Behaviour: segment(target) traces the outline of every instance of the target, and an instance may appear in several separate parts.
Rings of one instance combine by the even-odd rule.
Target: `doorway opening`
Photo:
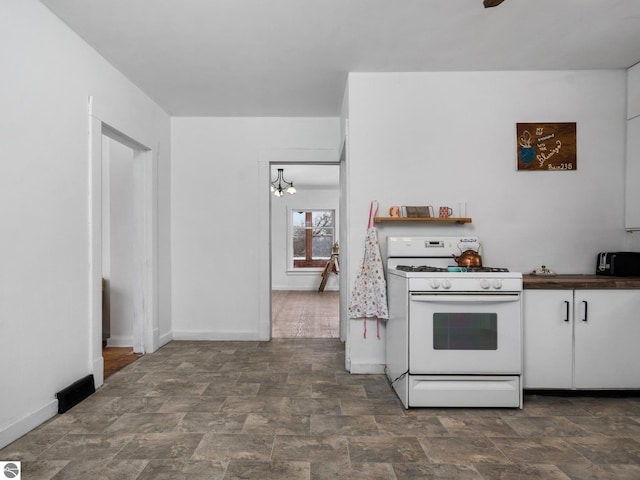
[[[271,180],[277,177],[277,169],[282,168],[287,180],[295,182],[296,193],[292,195],[286,193],[279,197],[272,196],[270,204],[271,258],[271,334],[273,338],[340,338],[340,310],[339,269],[331,269],[323,283],[323,274],[335,251],[339,266],[340,182],[340,164],[278,163],[273,161],[270,165]]]
[[[129,209],[132,216],[129,225],[124,229],[132,235],[125,241],[130,249],[129,263],[134,273],[128,273],[128,305],[133,304],[126,315],[133,317],[129,325],[131,335],[122,335],[118,341],[128,343],[134,352],[141,354],[154,351],[158,348],[159,340],[157,302],[157,171],[154,167],[154,158],[152,150],[94,115],[94,104],[90,98],[89,111],[89,184],[90,202],[89,225],[90,253],[89,262],[90,320],[91,329],[90,350],[92,368],[96,387],[103,384],[105,372],[105,361],[103,357],[103,314],[105,307],[103,298],[105,265],[108,271],[114,267],[112,248],[109,263],[105,262],[103,209],[113,207],[113,201],[107,206],[103,195],[108,195],[103,183],[103,170],[109,162],[107,153],[111,147],[121,150],[129,162],[128,166],[131,170],[126,194],[117,193],[130,199],[123,209]],[[110,296],[113,301],[114,291],[111,287]],[[109,228],[115,228],[112,221]],[[110,318],[113,323],[113,311]],[[112,195],[115,190],[109,189]]]
[[[102,138],[102,302],[102,354],[104,361],[104,379],[138,359],[143,353],[134,351],[133,331],[135,312],[135,294],[136,290],[135,269],[136,257],[143,254],[136,249],[136,235],[138,231],[135,198],[135,178],[134,174],[135,150],[131,147],[103,133]]]

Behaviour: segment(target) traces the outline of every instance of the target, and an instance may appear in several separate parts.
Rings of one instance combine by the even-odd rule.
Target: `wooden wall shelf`
[[[426,218],[422,217],[418,218],[400,217],[375,217],[374,219],[376,223],[387,222],[418,222],[429,223],[427,222],[436,223],[453,223],[460,224],[471,223],[472,219],[468,217],[450,217],[446,218],[432,217]]]

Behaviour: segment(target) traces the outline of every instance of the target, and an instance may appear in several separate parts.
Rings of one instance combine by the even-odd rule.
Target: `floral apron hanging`
[[[378,201],[372,201],[370,207],[369,218],[362,266],[355,280],[348,309],[349,319],[364,318],[364,338],[366,338],[367,328],[367,319],[376,317],[376,333],[379,340],[379,319],[388,319],[388,313],[386,285],[377,232],[374,219],[378,211]]]

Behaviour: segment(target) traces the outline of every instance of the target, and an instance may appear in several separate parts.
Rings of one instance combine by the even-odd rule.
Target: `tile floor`
[[[0,450],[0,460],[22,460],[24,479],[113,479],[124,480],[225,479],[326,479],[373,480],[454,479],[458,480],[519,479],[567,480],[640,479],[640,398],[614,398],[527,396],[524,409],[403,409],[382,375],[350,375],[344,371],[344,346],[336,339],[285,339],[268,342],[173,342],[115,373],[92,397]]]

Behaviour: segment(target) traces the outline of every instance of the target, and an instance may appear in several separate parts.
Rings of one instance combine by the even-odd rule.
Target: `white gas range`
[[[394,389],[405,407],[522,407],[522,274],[502,268],[459,268],[452,257],[468,249],[479,249],[479,239],[474,236],[454,237],[387,237],[387,279],[389,314],[387,325],[386,373]]]

